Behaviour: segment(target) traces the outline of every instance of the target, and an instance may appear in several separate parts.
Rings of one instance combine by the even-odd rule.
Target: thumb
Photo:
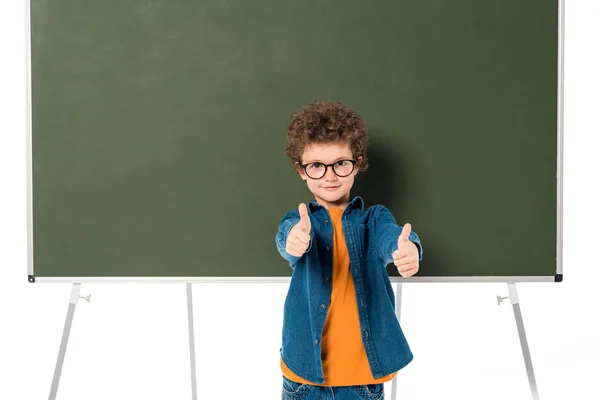
[[[300,203],[298,209],[300,216],[300,220],[299,224],[300,228],[307,232],[307,233],[310,232],[311,224],[306,205],[304,203]]]
[[[409,236],[412,228],[410,223],[406,223],[403,228],[401,233],[398,239],[398,245],[402,244],[401,243],[409,240]]]

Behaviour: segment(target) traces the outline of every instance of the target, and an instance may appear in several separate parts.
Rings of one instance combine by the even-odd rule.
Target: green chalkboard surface
[[[542,280],[561,272],[559,234],[560,134],[557,111],[559,96],[559,17],[557,1],[531,0],[482,1],[478,0],[344,0],[196,0],[30,0],[31,158],[31,275],[37,277],[289,277],[293,271],[275,250],[275,233],[284,213],[313,198],[284,154],[286,126],[293,111],[315,100],[339,100],[364,116],[370,132],[369,171],[359,174],[351,195],[361,195],[367,205],[385,204],[400,223],[411,222],[425,249],[418,276],[448,280],[458,277],[532,277]],[[390,265],[389,276],[399,276]]]

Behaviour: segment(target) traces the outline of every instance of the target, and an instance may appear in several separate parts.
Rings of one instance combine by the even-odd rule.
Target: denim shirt
[[[364,211],[364,202],[360,196],[355,196],[342,213],[342,226],[349,257],[351,272],[355,288],[362,339],[373,378],[377,379],[402,369],[412,360],[413,356],[395,313],[395,298],[386,266],[393,261],[392,253],[398,248],[398,238],[402,230],[389,210],[381,205],[375,205]],[[298,209],[287,212],[279,224],[276,239],[277,249],[293,270],[287,296],[284,305],[281,356],[287,367],[303,379],[319,384],[325,383],[321,357],[321,337],[332,294],[333,254],[333,228],[326,208],[312,200],[307,208],[311,224],[309,249],[300,257],[291,255],[285,249],[288,233],[300,219]],[[422,260],[422,248],[419,237],[414,231],[408,237],[418,248],[419,260]]]

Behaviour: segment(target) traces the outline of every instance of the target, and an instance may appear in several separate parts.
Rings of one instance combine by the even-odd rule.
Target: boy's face
[[[327,208],[333,206],[343,208],[348,204],[350,196],[350,190],[353,185],[355,176],[358,172],[358,165],[362,157],[358,157],[356,166],[350,175],[342,177],[335,174],[332,167],[327,167],[325,175],[318,179],[314,179],[306,175],[305,171],[300,166],[298,171],[302,179],[307,182],[308,187],[315,197],[317,203]],[[351,149],[347,143],[330,143],[328,144],[310,144],[305,147],[301,160],[302,165],[310,163],[333,164],[341,160],[354,160]]]

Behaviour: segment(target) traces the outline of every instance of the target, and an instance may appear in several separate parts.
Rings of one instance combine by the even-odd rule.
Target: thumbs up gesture
[[[419,268],[418,253],[418,247],[408,239],[412,228],[410,223],[406,223],[403,227],[403,229],[398,239],[398,248],[392,255],[396,266],[399,272],[402,277],[409,277],[417,273]]]
[[[286,251],[291,255],[300,257],[305,253],[309,246],[311,238],[310,236],[311,224],[306,205],[301,203],[298,209],[300,216],[300,220],[297,224],[293,226],[288,235],[286,243]]]

